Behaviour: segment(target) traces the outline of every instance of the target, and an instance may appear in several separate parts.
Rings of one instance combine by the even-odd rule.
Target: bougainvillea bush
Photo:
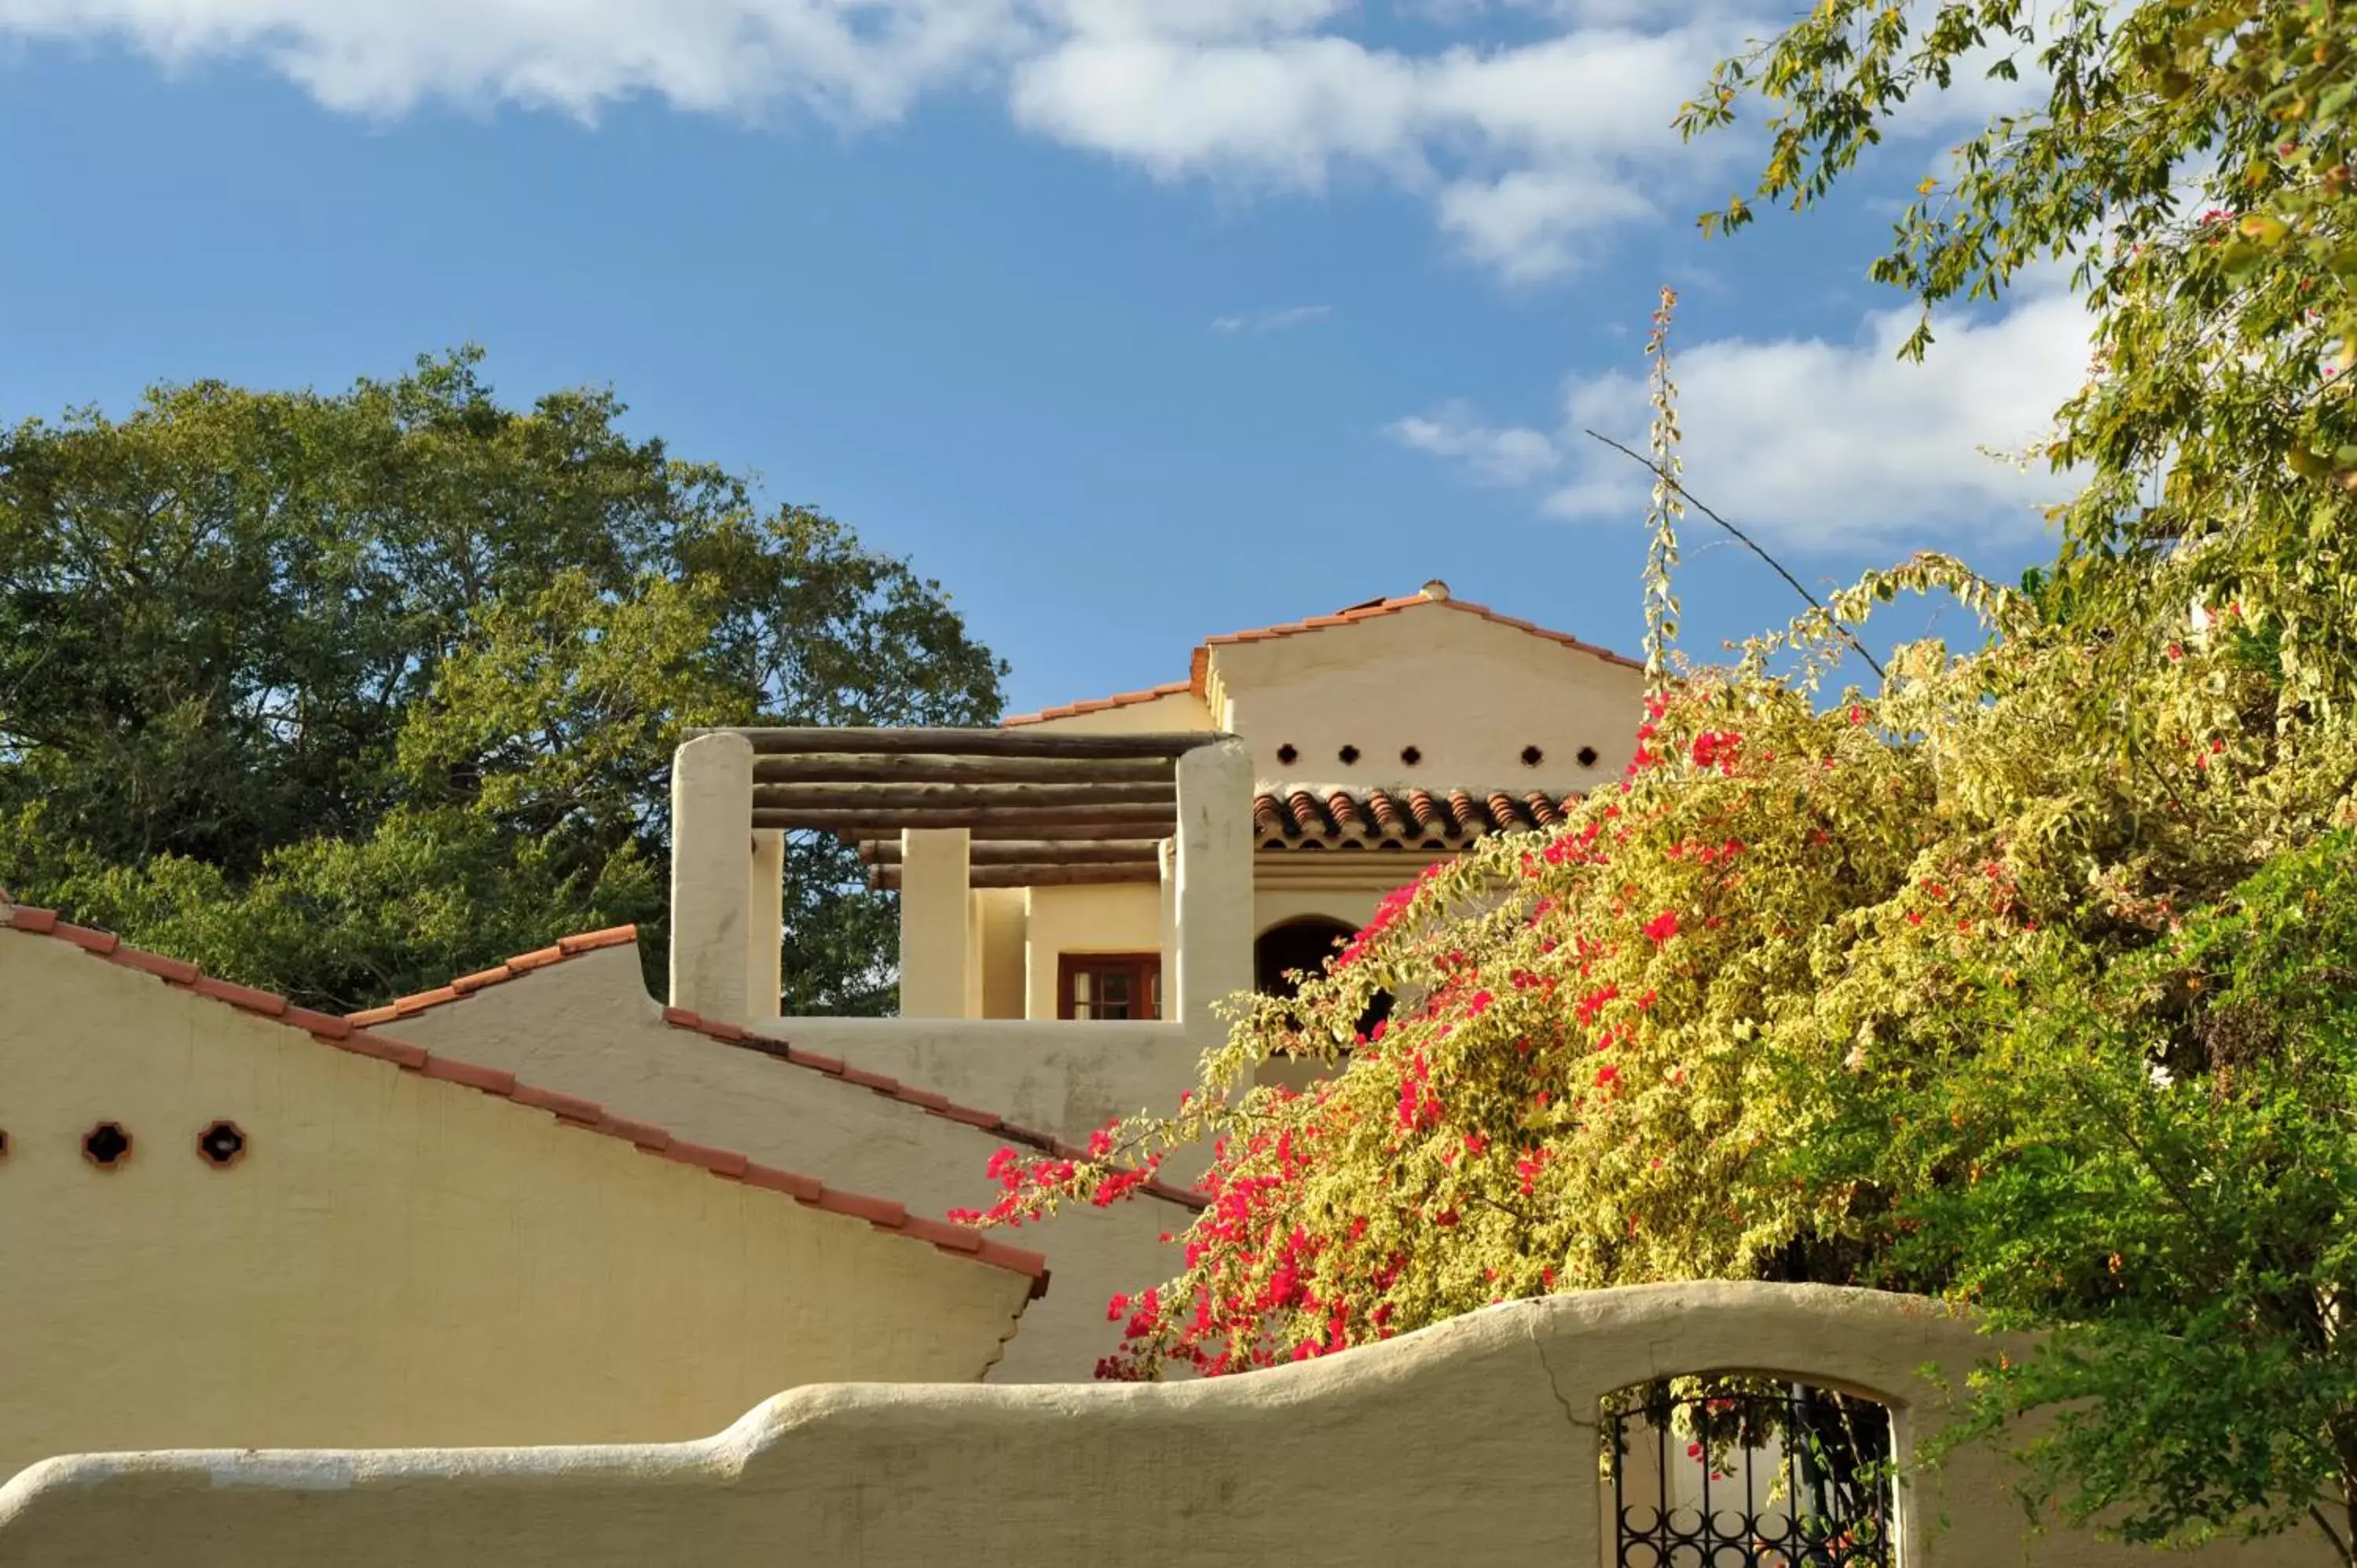
[[[2030,1496],[2141,1541],[2312,1527],[2357,1564],[2357,1070],[2356,838],[2357,726],[2357,233],[2348,130],[2357,102],[2357,13],[2337,0],[2029,5],[2023,0],[1824,0],[1784,34],[1722,67],[1684,124],[1697,134],[1770,110],[1760,201],[1808,208],[1846,179],[1903,106],[1977,70],[2018,83],[2022,108],[1992,119],[1901,218],[1877,274],[1931,307],[2001,295],[2023,273],[2068,259],[2089,306],[2094,360],[2040,453],[2059,475],[2054,559],[2010,587],[1931,555],[1867,579],[1716,668],[1675,662],[1674,577],[1684,490],[1674,398],[1657,321],[1647,655],[1654,683],[1631,773],[1546,833],[1497,838],[1404,886],[1297,1000],[1250,1002],[1182,1107],[1108,1126],[1072,1163],[998,1162],[998,1224],[1066,1202],[1118,1202],[1182,1143],[1215,1151],[1175,1273],[1109,1303],[1107,1377],[1241,1372],[1364,1346],[1502,1298],[1641,1282],[1726,1276],[1881,1284],[1974,1300],[1996,1322],[2052,1330],[2053,1353],[1987,1369],[1974,1411],[1984,1430],[2040,1409],[2063,1423],[2027,1446]],[[1873,662],[1878,607],[1910,595],[1945,595],[1979,618],[1968,641],[1900,646]],[[1302,1092],[1254,1085],[1275,1053],[1320,1058],[1331,1074]],[[1395,999],[1386,1026],[1361,1040],[1354,1026],[1378,993]],[[1731,230],[1754,218],[1739,199],[1712,218]]]

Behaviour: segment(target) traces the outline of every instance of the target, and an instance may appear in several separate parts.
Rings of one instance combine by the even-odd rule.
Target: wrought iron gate
[[[1670,1397],[1658,1387],[1641,1405],[1611,1417],[1613,1501],[1619,1568],[1895,1568],[1889,1471],[1891,1443],[1888,1412],[1879,1405],[1796,1386],[1771,1392],[1724,1392]]]

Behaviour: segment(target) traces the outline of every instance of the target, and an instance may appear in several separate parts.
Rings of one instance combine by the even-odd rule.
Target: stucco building
[[[1005,728],[1038,735],[1227,734],[1243,741],[1251,770],[1251,959],[1255,985],[1270,990],[1287,971],[1314,967],[1372,914],[1378,899],[1433,861],[1489,832],[1542,828],[1558,820],[1567,800],[1621,776],[1632,754],[1642,694],[1642,665],[1599,647],[1457,599],[1437,580],[1412,596],[1370,601],[1323,617],[1210,638],[1194,649],[1185,679],[1007,718]],[[923,1012],[984,1018],[1138,1018],[1162,1016],[1165,931],[1155,845],[1144,840],[1075,841],[1067,862],[1006,872],[1008,849],[978,836],[969,843],[965,958],[938,933],[958,923],[946,877],[917,886],[903,907],[910,962],[902,982]],[[955,845],[909,849],[885,838],[863,843],[879,885],[898,885],[905,854],[954,858]],[[1062,871],[1057,881],[1014,882],[1042,871]]]

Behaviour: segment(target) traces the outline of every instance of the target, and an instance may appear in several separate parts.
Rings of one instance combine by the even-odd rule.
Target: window
[[[1058,1018],[1068,1020],[1158,1019],[1161,1015],[1161,972],[1159,953],[1090,954],[1064,953],[1059,959]]]
[[[1262,933],[1255,941],[1255,989],[1264,995],[1288,998],[1297,993],[1297,984],[1286,977],[1294,971],[1314,975],[1357,934],[1350,925],[1329,918],[1311,916],[1283,921]],[[1358,1023],[1358,1034],[1367,1035],[1390,1014],[1392,1000],[1387,993],[1378,993]]]

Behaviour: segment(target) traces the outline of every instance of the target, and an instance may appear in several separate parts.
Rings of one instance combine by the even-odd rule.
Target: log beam
[[[1146,814],[1146,808],[1176,811],[1176,783],[1039,784],[901,784],[843,782],[756,785],[751,795],[755,811],[899,811],[929,816],[937,810],[967,811],[996,809],[1046,811],[1077,807],[1130,808],[1132,814]],[[911,819],[910,826],[958,825]]]
[[[1017,840],[974,842],[970,846],[970,865],[975,866],[1000,865],[1157,865],[1160,840],[1148,838],[1094,841]],[[901,861],[902,847],[899,841],[889,838],[861,841],[857,847],[862,859],[872,865],[896,865]]]
[[[800,756],[828,754],[921,753],[981,757],[1156,758],[1173,759],[1193,750],[1231,737],[1216,731],[1124,734],[1079,734],[1033,729],[888,728],[793,726],[687,730],[686,739],[718,733],[742,735],[759,757]]]
[[[1066,845],[1084,843],[1145,840],[1157,843],[1175,832],[1175,817],[1159,821],[1142,820],[1136,822],[1074,822],[1059,816],[1044,832],[1018,823],[974,824],[967,827],[972,843],[1037,841]],[[866,842],[896,842],[901,822],[896,817],[881,832],[855,829],[830,829],[840,843],[856,849]]]
[[[1049,886],[1152,885],[1159,882],[1159,867],[1152,864],[1079,865],[1060,864],[974,865],[969,869],[969,886],[978,888],[1006,888]],[[893,890],[900,886],[901,868],[897,865],[879,865],[869,868],[867,885],[872,890]]]
[[[802,783],[1083,784],[1171,783],[1175,775],[1172,762],[1162,757],[968,757],[946,754],[862,752],[766,757],[755,761],[756,785]]]
[[[924,810],[755,809],[750,813],[754,829],[818,830],[868,839],[896,833],[907,828],[965,827],[976,838],[1050,839],[1163,838],[1176,832],[1177,811],[1148,807],[1113,805],[1079,805],[1032,809],[940,807]]]

